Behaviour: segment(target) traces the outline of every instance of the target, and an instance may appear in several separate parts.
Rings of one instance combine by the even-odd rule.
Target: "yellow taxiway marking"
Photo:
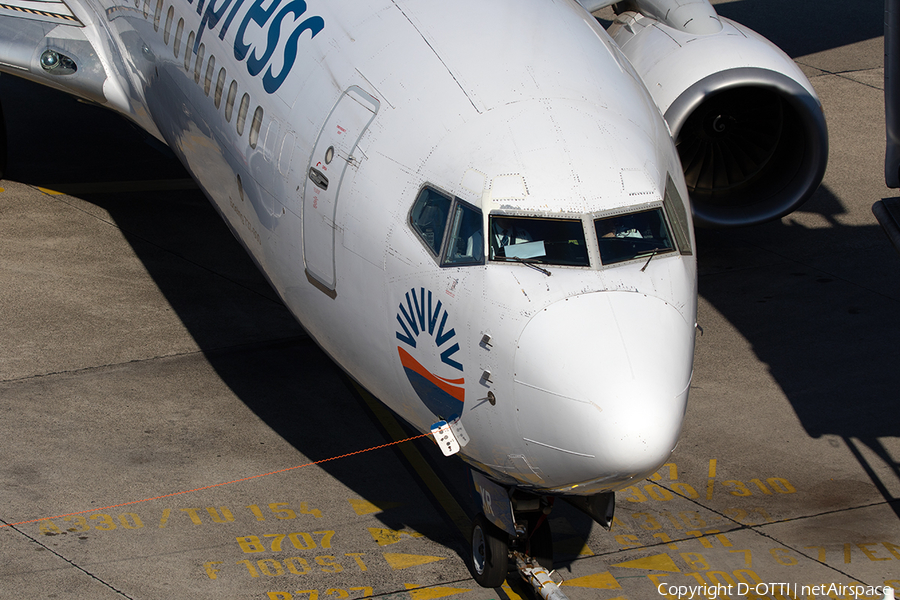
[[[421,555],[394,553],[382,553],[385,559],[393,570],[398,570],[430,563],[443,560],[447,557],[426,556]]]
[[[618,567],[640,569],[662,571],[674,573],[680,572],[679,568],[668,554],[660,554],[652,556],[610,565]]]
[[[398,447],[454,523],[465,539],[469,539],[471,523],[470,519],[440,479],[429,466],[422,456],[413,445],[403,444]],[[360,386],[354,382],[355,387],[394,441],[408,437],[390,411]]]
[[[137,181],[105,182],[68,183],[48,184],[53,187],[36,186],[38,190],[49,195],[71,195],[109,193],[123,193],[146,192],[199,189],[194,179],[187,179],[172,179]]]
[[[46,188],[38,186],[37,185],[37,189],[42,192],[46,194],[51,196],[60,195],[64,195],[64,192],[60,192]]]
[[[606,572],[565,580],[562,584],[568,587],[577,587],[597,589],[621,589],[621,585],[617,581],[610,572]]]
[[[361,499],[350,499],[348,500],[356,514],[360,516],[382,512],[402,505],[400,503],[392,502],[372,502]]]
[[[504,581],[504,582],[501,588],[510,600],[525,600],[522,596],[512,589],[508,582]]]
[[[710,459],[709,464],[707,486],[706,500],[711,500],[714,492],[714,486],[716,478],[717,463],[716,459]]]
[[[368,530],[379,546],[384,546],[400,542],[404,539],[404,536],[410,538],[420,538],[425,536],[423,534],[416,532],[410,532],[379,528],[368,528]]]
[[[405,586],[413,600],[432,600],[466,592],[472,591],[471,589],[442,587],[421,588],[419,585],[406,583]]]

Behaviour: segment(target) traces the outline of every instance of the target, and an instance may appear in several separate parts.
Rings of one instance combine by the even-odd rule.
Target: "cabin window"
[[[661,253],[674,251],[673,243],[661,207],[648,210],[619,214],[594,220],[601,260],[604,265],[613,264],[637,258],[648,257]]]
[[[154,31],[158,32],[159,28],[162,11],[163,5],[163,0],[157,0],[154,16]]]
[[[165,45],[168,45],[171,31],[171,27],[173,22],[174,16],[174,7],[170,6],[167,12],[166,24],[165,24],[163,37]]]
[[[179,49],[182,39],[183,32],[184,28],[184,19],[180,18],[176,28],[175,39],[173,44],[173,48],[174,56],[177,58],[179,54]]]
[[[249,94],[245,93],[242,98],[239,106],[237,119],[236,122],[236,128],[239,136],[243,135],[246,120],[249,107]]]
[[[226,121],[230,123],[232,117],[237,91],[237,84],[235,80],[232,80],[228,91],[225,108],[225,115]]]
[[[219,70],[215,91],[214,100],[215,107],[218,109],[220,107],[221,103],[222,96],[226,79],[226,71],[224,67]]]
[[[255,149],[257,145],[263,116],[263,110],[261,106],[258,106],[254,113],[249,134],[249,141],[251,148]]]
[[[498,214],[490,215],[490,259],[497,261],[510,261],[569,266],[590,266],[583,224],[580,219],[568,218],[564,219],[553,218],[524,217]]]
[[[188,37],[185,49],[184,62],[184,67],[186,71],[190,72],[191,64],[191,59],[193,55],[193,50],[195,34],[192,30]]]
[[[208,62],[206,71],[205,75],[204,86],[204,94],[208,97],[210,92],[212,83],[213,75],[215,71],[215,59],[214,55],[211,55]]]
[[[199,83],[203,63],[205,56],[205,44],[200,44],[197,55],[194,70],[194,79],[195,83]]]

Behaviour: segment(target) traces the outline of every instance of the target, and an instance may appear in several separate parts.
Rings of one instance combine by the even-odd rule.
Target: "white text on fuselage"
[[[253,78],[265,72],[262,77],[263,87],[267,93],[273,94],[281,87],[294,65],[299,51],[300,38],[305,32],[310,31],[310,40],[324,29],[326,21],[320,16],[311,16],[300,21],[308,9],[305,0],[248,0],[197,0],[196,12],[203,17],[194,44],[194,53],[198,50],[205,30],[215,31],[218,26],[218,39],[223,39],[233,23],[240,22],[234,40],[234,56],[239,61],[245,61],[248,72]],[[256,33],[256,29],[265,36],[265,48],[246,42],[247,35]],[[283,62],[277,74],[272,60],[278,46],[283,47]],[[292,19],[297,24],[284,43],[280,44],[282,31],[289,28]],[[246,3],[251,5],[239,20],[238,14]],[[194,0],[187,0],[193,6]]]

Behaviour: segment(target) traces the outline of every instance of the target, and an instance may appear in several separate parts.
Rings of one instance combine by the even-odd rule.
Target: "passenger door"
[[[349,169],[356,169],[359,165],[358,157],[353,156],[357,143],[378,111],[379,101],[358,87],[352,86],[343,93],[333,108],[317,139],[307,172],[303,204],[303,251],[307,277],[321,290],[332,297],[336,297],[335,244],[335,219],[337,203],[343,181]]]

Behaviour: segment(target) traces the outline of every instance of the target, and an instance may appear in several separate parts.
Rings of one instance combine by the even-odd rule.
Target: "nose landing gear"
[[[503,530],[489,522],[482,512],[473,521],[472,534],[472,559],[470,567],[475,581],[483,587],[493,588],[500,587],[505,581],[510,571],[514,567],[526,582],[532,585],[541,597],[550,600],[568,600],[551,578],[553,559],[552,543],[549,525],[544,514],[526,519],[527,526],[519,529],[520,535],[511,536]]]
[[[473,478],[484,512],[478,514],[474,521],[471,534],[472,546],[472,558],[470,566],[475,581],[483,587],[496,588],[503,584],[512,568],[516,569],[524,580],[531,584],[540,597],[549,600],[568,600],[550,577],[553,565],[553,553],[551,533],[547,517],[552,507],[553,497],[539,496],[518,490],[508,490],[473,471]]]

